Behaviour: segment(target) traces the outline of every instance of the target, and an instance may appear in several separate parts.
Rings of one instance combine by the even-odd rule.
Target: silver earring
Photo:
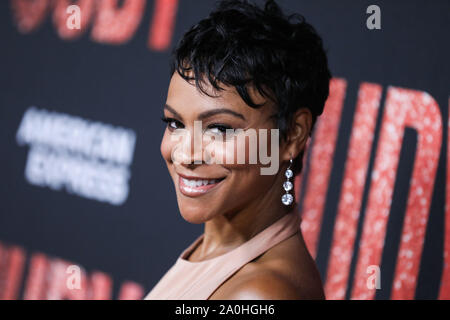
[[[292,204],[294,199],[293,195],[288,192],[293,189],[293,185],[291,181],[290,180],[293,176],[293,172],[291,169],[292,163],[292,159],[291,157],[290,162],[290,163],[287,169],[286,168],[285,177],[288,179],[283,183],[283,187],[286,192],[282,197],[281,200],[283,204],[287,206]]]

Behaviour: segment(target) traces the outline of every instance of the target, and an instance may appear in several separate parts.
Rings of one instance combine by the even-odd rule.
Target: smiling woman
[[[317,117],[322,113],[328,93],[330,74],[321,40],[313,28],[299,15],[285,16],[274,1],[267,1],[262,9],[246,1],[221,1],[215,11],[190,29],[175,48],[171,76],[163,118],[167,126],[161,145],[161,152],[174,183],[180,213],[187,222],[204,224],[204,232],[181,253],[175,263],[144,299],[324,299],[320,276],[302,238],[298,208],[293,200],[291,179],[300,172],[306,141],[310,135]],[[276,142],[277,148],[270,148],[270,160],[275,158],[279,166],[274,174],[262,174],[261,169],[269,164],[260,157],[256,163],[249,160],[254,148],[263,149]],[[202,133],[198,139],[193,133],[199,127]],[[238,153],[244,154],[244,161],[238,161]],[[252,137],[248,132],[263,133]]]

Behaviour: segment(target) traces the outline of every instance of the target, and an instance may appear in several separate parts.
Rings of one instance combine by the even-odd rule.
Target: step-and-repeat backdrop
[[[169,53],[188,27],[207,15],[214,5],[214,1],[160,0],[9,0],[0,2],[0,148],[0,299],[140,299],[152,288],[181,252],[203,231],[202,226],[188,224],[179,214],[172,182],[159,151],[164,125],[160,120],[169,82]],[[450,193],[446,186],[450,181],[449,133],[450,81],[450,2],[445,0],[423,1],[341,1],[279,0],[287,11],[301,13],[314,25],[324,40],[333,77],[325,110],[309,142],[304,171],[296,180],[296,195],[301,208],[303,234],[321,272],[327,297],[331,299],[450,299]]]

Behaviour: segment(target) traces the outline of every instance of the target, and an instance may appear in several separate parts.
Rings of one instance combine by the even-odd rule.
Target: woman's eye
[[[226,134],[226,130],[229,129],[233,129],[229,126],[227,125],[223,125],[218,124],[214,125],[210,125],[208,128],[208,130],[214,134]]]
[[[173,130],[178,129],[183,127],[182,123],[179,121],[175,119],[166,117],[162,117],[161,120],[166,123],[169,130]]]
[[[234,129],[230,126],[225,124],[211,124],[213,125],[209,125],[206,129],[207,130],[213,134],[217,135],[217,134],[221,135],[225,135],[228,128],[229,129]],[[169,130],[172,131],[178,129],[184,128],[184,125],[180,121],[173,118],[166,117],[162,117],[161,120],[166,123]]]

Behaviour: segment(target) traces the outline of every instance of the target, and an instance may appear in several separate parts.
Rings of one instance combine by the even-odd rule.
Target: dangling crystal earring
[[[293,185],[291,181],[290,180],[293,176],[293,172],[291,169],[292,163],[292,159],[291,157],[290,162],[290,163],[287,169],[286,170],[285,175],[287,179],[283,184],[283,187],[286,192],[282,197],[281,200],[283,204],[287,206],[292,204],[294,199],[293,195],[288,192],[293,189]]]

